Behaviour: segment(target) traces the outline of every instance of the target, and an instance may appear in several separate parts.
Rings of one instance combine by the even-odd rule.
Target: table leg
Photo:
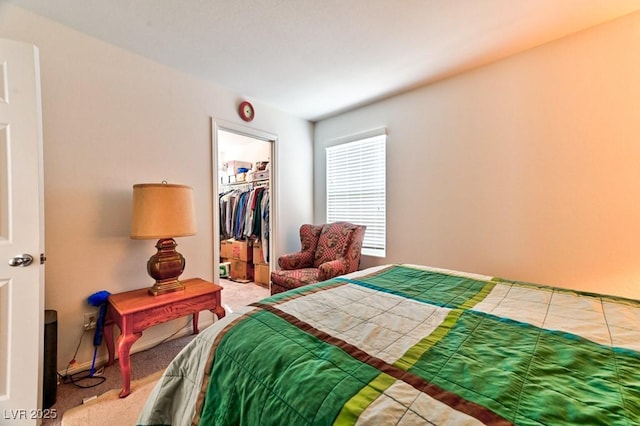
[[[199,332],[198,328],[199,312],[195,312],[192,316],[193,332],[193,334],[198,334]]]
[[[120,398],[124,398],[130,394],[131,367],[130,362],[130,351],[132,344],[141,337],[142,333],[127,334],[129,335],[122,334],[118,337],[117,346],[122,382],[122,389],[119,395]]]
[[[109,366],[113,364],[115,360],[114,353],[114,336],[113,329],[114,321],[108,310],[106,317],[103,332],[104,337],[108,352],[108,361],[106,365]]]
[[[219,320],[225,317],[226,313],[224,308],[220,305],[215,308],[216,309],[211,310],[212,313],[216,315],[218,320]]]

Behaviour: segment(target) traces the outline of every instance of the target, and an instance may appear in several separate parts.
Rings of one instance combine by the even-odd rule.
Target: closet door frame
[[[277,192],[277,163],[278,135],[251,127],[212,118],[212,148],[211,153],[212,179],[213,243],[213,279],[216,284],[220,279],[219,259],[220,241],[220,218],[218,194],[219,183],[218,166],[219,132],[224,131],[241,135],[271,143],[270,147],[270,169],[269,192],[270,201],[269,214],[269,271],[274,270],[275,261],[273,255],[276,251],[274,235],[277,229],[277,211],[278,205]],[[269,289],[271,284],[269,281]]]

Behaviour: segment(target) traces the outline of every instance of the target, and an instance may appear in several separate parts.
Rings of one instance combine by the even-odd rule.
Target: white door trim
[[[212,175],[212,192],[213,200],[212,204],[213,212],[213,278],[214,282],[218,283],[220,278],[219,263],[219,257],[214,254],[219,252],[220,244],[220,217],[217,193],[219,179],[217,163],[218,159],[219,131],[225,131],[241,135],[271,143],[270,186],[269,198],[270,204],[270,209],[269,222],[270,226],[269,251],[270,255],[269,260],[269,269],[274,270],[275,263],[273,254],[277,252],[276,239],[273,231],[278,229],[277,224],[278,194],[278,169],[277,165],[278,153],[278,135],[243,125],[212,118],[212,149],[211,153]]]

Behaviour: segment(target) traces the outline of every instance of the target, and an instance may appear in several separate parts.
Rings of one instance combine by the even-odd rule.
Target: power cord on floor
[[[71,374],[68,373],[70,367],[76,363],[76,357],[83,338],[87,330],[84,330],[80,337],[72,359],[68,364],[63,375],[59,374],[61,382],[65,384],[72,384],[77,387],[82,388],[90,388],[95,387],[103,383],[107,379],[101,375],[103,372],[103,366],[92,374],[90,370],[85,370]],[[88,385],[83,383],[89,381]]]
[[[90,370],[83,370],[83,371],[69,375],[62,376],[61,381],[65,384],[71,384],[79,388],[90,388],[95,387],[101,384],[106,381],[105,377],[100,375],[103,371],[98,371],[94,372],[94,376],[90,374]],[[89,380],[90,384],[83,384]]]
[[[84,330],[80,337],[72,359],[68,363],[64,374],[57,373],[60,379],[60,382],[64,384],[71,384],[80,388],[90,388],[95,387],[103,383],[106,379],[103,375],[104,367],[100,367],[92,375],[90,369],[71,374],[68,373],[70,367],[76,363],[76,357],[83,338],[87,330]],[[192,320],[188,320],[183,326],[148,349],[154,348],[170,339],[180,332],[187,328],[192,322]],[[86,385],[82,383],[87,381],[92,381],[94,382]]]

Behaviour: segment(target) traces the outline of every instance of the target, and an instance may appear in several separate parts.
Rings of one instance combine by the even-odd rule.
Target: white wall
[[[640,12],[501,61],[359,109],[316,123],[314,157],[315,221],[325,221],[325,147],[332,139],[384,126],[388,128],[387,151],[387,259],[365,258],[362,266],[395,262],[411,262],[560,286],[640,298],[640,52]]]
[[[91,310],[85,299],[100,289],[113,293],[150,286],[153,282],[146,272],[146,261],[155,251],[155,241],[129,239],[132,184],[165,180],[171,183],[189,184],[194,188],[198,232],[196,236],[178,239],[178,250],[188,259],[183,278],[198,276],[210,280],[213,274],[212,212],[211,117],[229,122],[242,123],[236,112],[241,96],[135,55],[13,6],[0,5],[0,37],[34,43],[40,50],[43,109],[45,181],[46,271],[46,308],[58,310],[58,368],[66,367],[82,334],[83,313]],[[278,163],[288,165],[279,174],[278,190],[280,203],[277,207],[279,232],[275,237],[275,254],[296,250],[295,241],[288,235],[296,235],[299,225],[312,219],[312,124],[254,101],[257,114],[250,127],[278,135]],[[188,317],[150,329],[134,346],[134,351],[152,344],[184,326]],[[77,359],[80,364],[91,362],[92,335],[85,338]],[[202,314],[201,321],[211,320],[210,314]]]

